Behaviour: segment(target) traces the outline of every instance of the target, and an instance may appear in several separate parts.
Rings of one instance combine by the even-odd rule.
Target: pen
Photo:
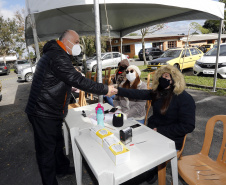
[[[140,142],[135,143],[128,145],[130,146],[134,146],[136,144],[140,144],[145,142],[147,141],[142,141]]]
[[[104,127],[114,130],[116,130],[107,126]]]

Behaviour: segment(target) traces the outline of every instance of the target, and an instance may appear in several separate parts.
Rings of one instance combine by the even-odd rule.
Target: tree
[[[138,33],[134,33],[136,32],[128,34],[128,36],[138,36]]]
[[[96,36],[82,36],[83,37],[80,39],[84,39],[85,47],[83,48],[86,48],[85,51],[86,49],[85,54],[88,56],[93,56],[94,53],[96,53],[95,37]],[[108,39],[108,37],[101,37],[101,52],[106,52],[106,48],[107,46],[106,42]]]
[[[208,20],[204,22],[203,28],[209,29],[211,33],[218,33],[219,31],[220,21],[216,20]],[[225,33],[226,29],[224,28],[226,28],[225,24],[226,26],[226,22],[224,22],[223,27],[223,33]],[[226,4],[226,0],[220,0],[218,1]],[[226,12],[225,10],[224,17],[224,21],[226,18]]]
[[[16,37],[16,42],[15,49],[14,49],[19,56],[20,60],[22,57],[23,52],[24,54],[25,46],[25,29],[24,31],[25,25],[25,21],[24,23],[25,17],[25,10],[23,9],[20,11],[16,11],[15,16],[15,21],[17,30]]]
[[[165,27],[165,24],[159,24],[154,26],[148,27],[141,29],[142,41],[143,57],[144,61],[144,65],[148,65],[147,64],[145,53],[145,41],[144,39],[147,34],[153,34],[153,33],[162,29]]]
[[[15,19],[9,19],[9,18],[5,20],[2,15],[1,17],[0,15],[0,55],[3,56],[3,59],[6,64],[6,62],[5,57],[10,54],[14,53],[13,51],[16,45],[16,38],[17,28]]]

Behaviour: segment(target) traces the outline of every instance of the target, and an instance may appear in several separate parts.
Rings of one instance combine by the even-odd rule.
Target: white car
[[[31,66],[33,67],[29,67],[19,70],[17,76],[18,76],[18,80],[23,80],[24,82],[24,80],[28,82],[31,82],[33,79],[33,73],[35,72],[36,66],[36,65]]]
[[[193,68],[194,75],[214,75],[215,69],[216,58],[217,52],[217,46],[215,46],[210,50],[198,60],[196,62]],[[226,78],[226,43],[220,45],[220,54],[218,64],[218,68],[217,72],[222,78]]]
[[[108,52],[106,53],[102,53],[101,56],[102,65],[102,69],[104,69],[108,67],[118,67],[118,64],[120,61],[127,58],[128,60],[128,56],[123,54],[122,55],[122,60],[121,58],[121,53],[117,52]],[[93,58],[86,61],[87,67],[87,71],[91,71],[96,72],[97,68],[97,58],[96,56],[94,57]],[[84,67],[83,68],[84,70]]]

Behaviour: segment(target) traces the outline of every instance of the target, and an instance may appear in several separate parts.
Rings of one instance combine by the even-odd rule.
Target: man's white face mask
[[[79,44],[74,44],[73,43],[68,40],[71,44],[73,44],[73,45],[72,49],[71,49],[67,46],[65,47],[69,48],[72,52],[73,57],[74,56],[78,56],[81,52],[81,48]]]

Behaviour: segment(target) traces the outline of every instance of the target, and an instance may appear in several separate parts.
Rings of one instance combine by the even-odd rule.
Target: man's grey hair
[[[68,34],[70,30],[68,29],[69,30],[65,30],[59,38],[60,41],[62,41],[62,39],[66,37]]]

